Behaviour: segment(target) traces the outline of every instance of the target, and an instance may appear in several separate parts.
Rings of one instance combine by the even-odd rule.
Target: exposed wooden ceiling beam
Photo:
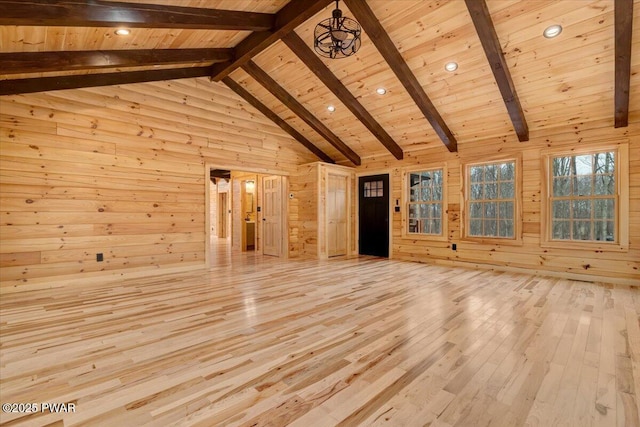
[[[239,84],[229,77],[226,77],[221,80],[224,83],[237,94],[281,128],[319,158],[324,161],[330,163],[336,163],[329,156],[317,147],[281,118],[251,94]]]
[[[276,15],[260,13],[175,6],[104,1],[64,0],[0,0],[0,25],[51,26],[84,27],[110,27],[125,26],[131,28],[170,28],[193,29],[267,31],[273,29]]]
[[[487,6],[484,0],[465,0],[466,5],[471,17],[500,91],[518,138],[521,142],[529,140],[529,132],[527,123],[509,71],[508,66],[504,57],[500,43]]]
[[[429,98],[391,39],[384,29],[365,0],[344,0],[347,6],[360,24],[418,107],[450,152],[457,152],[457,141]]]
[[[355,116],[360,122],[364,124],[379,141],[399,160],[403,159],[403,153],[402,149],[385,130],[371,115],[333,73],[329,69],[315,53],[293,30],[281,39],[306,65],[340,100]]]
[[[6,80],[0,80],[0,95],[8,95],[81,88],[158,81],[209,76],[211,71],[211,67],[191,67],[183,68],[127,72],[63,76]]]
[[[615,93],[614,97],[615,109],[615,128],[628,126],[629,102],[631,62],[632,38],[633,10],[633,0],[615,0]]]
[[[216,63],[230,61],[232,57],[232,49],[222,49],[212,48],[210,49],[157,49],[135,50],[77,51],[26,52],[0,53],[0,61],[3,74],[17,74],[56,71],[68,71],[90,69],[176,64],[185,63]]]
[[[247,37],[234,48],[234,59],[229,65],[219,64],[213,66],[212,80],[218,81],[246,63],[259,53],[320,11],[334,0],[290,0],[276,15],[274,28],[270,31],[254,32]]]
[[[304,108],[300,103],[263,70],[256,65],[253,61],[250,60],[242,66],[246,72],[290,109],[344,155],[350,161],[356,165],[360,165],[361,161],[360,157],[309,111]]]

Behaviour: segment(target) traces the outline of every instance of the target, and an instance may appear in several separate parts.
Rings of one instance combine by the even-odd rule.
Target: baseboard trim
[[[600,283],[607,283],[640,287],[640,278],[636,279],[632,278],[617,278],[576,273],[561,272],[541,269],[531,269],[520,267],[507,266],[488,264],[476,263],[465,261],[459,261],[429,258],[420,258],[402,257],[394,256],[394,260],[400,260],[430,264],[487,270],[499,272],[509,272],[522,273],[540,276],[545,276],[573,280]]]
[[[26,281],[20,280],[0,281],[0,295],[21,292],[45,289],[63,288],[69,285],[80,286],[82,287],[115,282],[125,280],[167,274],[177,273],[194,270],[208,269],[204,262],[165,266],[155,266],[147,267],[142,269],[138,268],[134,271],[124,269],[105,272],[104,271],[98,272],[86,273],[79,276],[78,274],[62,276],[37,278]]]

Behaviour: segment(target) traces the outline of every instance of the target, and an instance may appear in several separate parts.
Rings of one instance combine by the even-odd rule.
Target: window
[[[466,217],[465,224],[465,237],[473,239],[502,239],[506,241],[519,239],[518,208],[518,198],[519,190],[517,170],[517,161],[514,159],[503,161],[470,165],[466,165],[465,182],[465,213]]]
[[[604,249],[627,249],[628,242],[628,166],[623,160],[628,158],[628,146],[624,144],[592,148],[585,148],[567,153],[558,152],[549,154],[544,158],[546,175],[546,196],[543,201],[543,244],[560,247],[591,248],[596,245]]]
[[[443,169],[434,170],[410,172],[406,174],[408,196],[407,194],[407,210],[408,214],[407,229],[407,234],[431,235],[435,235],[439,236],[443,234]]]
[[[616,192],[615,166],[616,160],[615,152],[610,151],[581,155],[552,157],[550,168],[552,172],[552,181],[550,199],[552,224],[551,225],[551,240],[612,241],[617,241],[615,228]]]
[[[364,198],[380,197],[384,197],[383,188],[383,181],[372,181],[368,182],[364,182]]]

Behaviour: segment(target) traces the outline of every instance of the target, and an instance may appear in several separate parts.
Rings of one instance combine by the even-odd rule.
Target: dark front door
[[[389,178],[388,174],[362,177],[359,178],[359,253],[363,255],[371,255],[383,257],[389,257]]]

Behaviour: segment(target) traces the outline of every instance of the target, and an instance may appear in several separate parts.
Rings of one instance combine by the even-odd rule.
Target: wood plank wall
[[[318,214],[319,178],[319,162],[300,166],[296,174],[290,177],[289,188],[294,197],[289,200],[289,257],[318,258],[318,244],[319,218]]]
[[[627,128],[614,129],[611,122],[607,121],[556,129],[533,130],[529,142],[519,143],[513,136],[459,143],[459,152],[452,154],[441,148],[407,152],[402,163],[390,157],[363,159],[363,164],[357,172],[392,171],[392,200],[402,199],[402,176],[406,168],[422,166],[426,169],[447,166],[448,234],[446,241],[421,240],[402,237],[402,213],[393,213],[393,234],[392,257],[398,259],[500,269],[523,269],[545,273],[590,280],[616,280],[621,282],[640,285],[640,123],[633,123]],[[607,141],[629,141],[629,166],[630,174],[629,251],[624,253],[542,248],[540,244],[541,216],[541,154],[545,149],[572,148]],[[474,243],[461,240],[460,226],[461,216],[461,164],[470,162],[489,161],[503,155],[522,154],[523,174],[523,245],[519,246]],[[452,251],[450,243],[457,243],[457,251]]]
[[[0,279],[3,289],[42,282],[126,272],[130,273],[167,267],[192,267],[204,265],[205,242],[205,163],[246,170],[250,167],[267,173],[286,174],[296,171],[297,165],[317,160],[312,154],[224,86],[205,79],[188,79],[176,81],[0,97],[0,265]],[[104,253],[104,262],[96,262],[96,253]]]

